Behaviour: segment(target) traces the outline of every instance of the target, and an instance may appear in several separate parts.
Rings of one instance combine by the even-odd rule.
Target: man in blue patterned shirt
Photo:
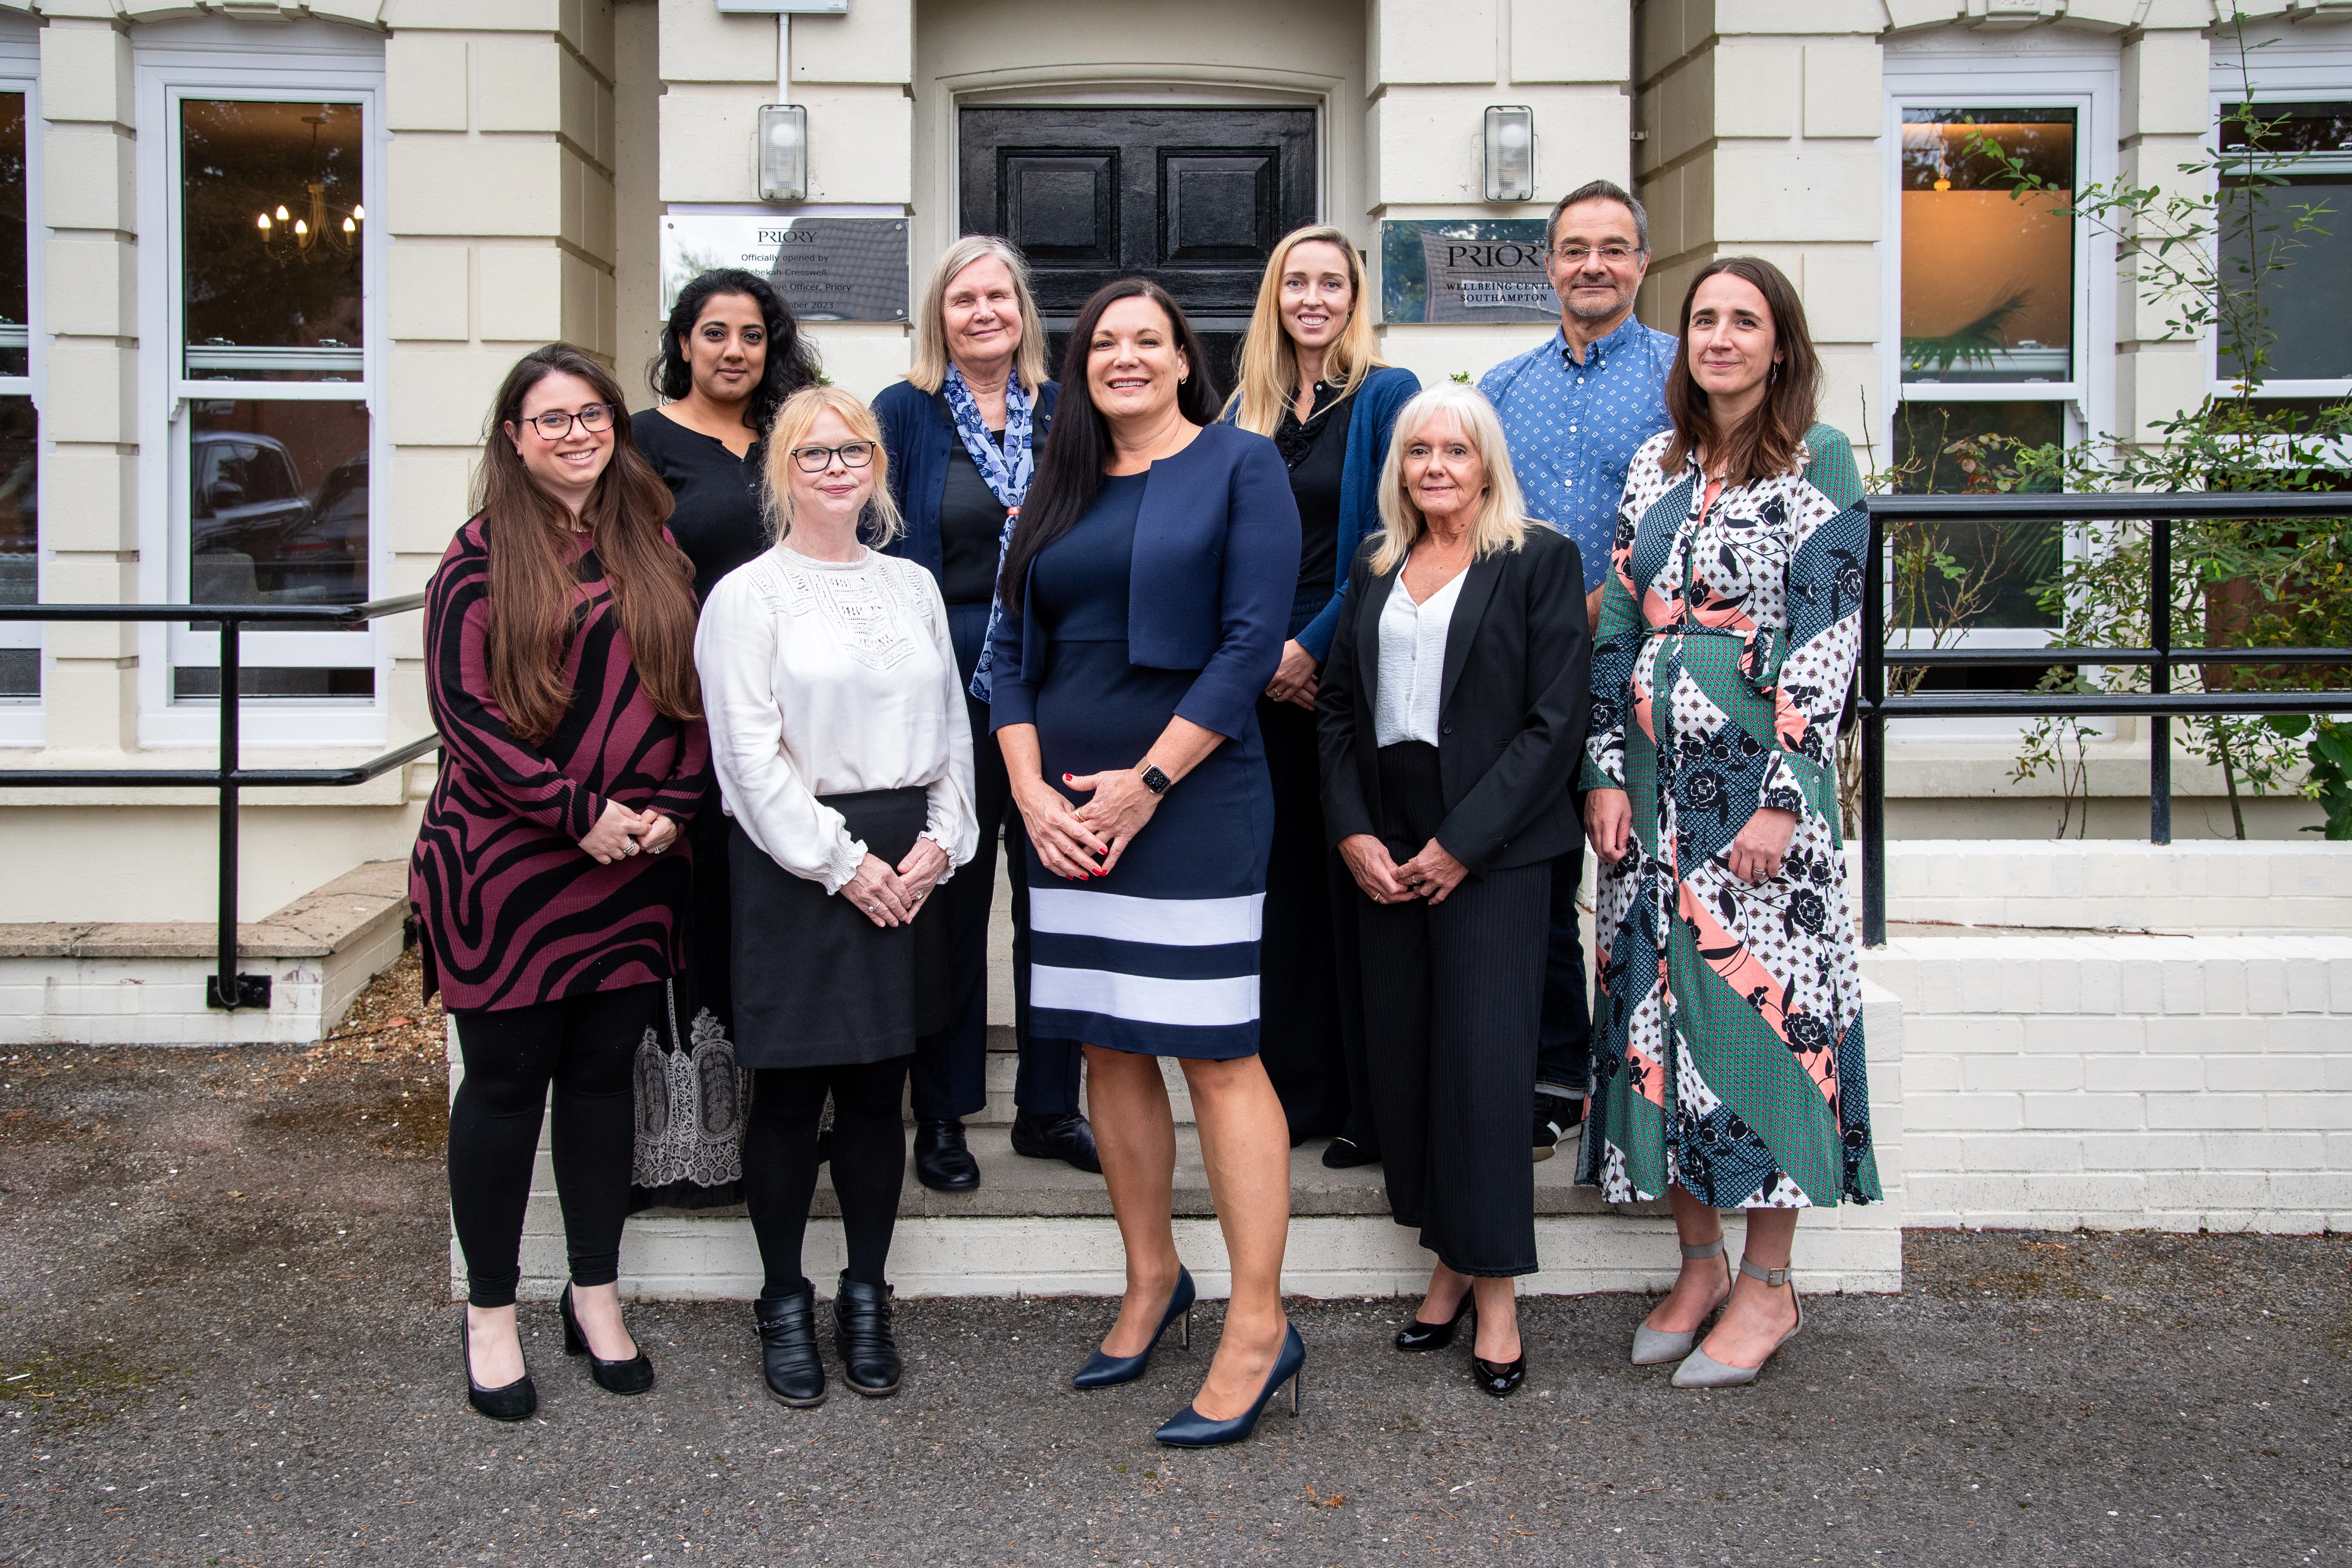
[[[1529,516],[1547,521],[1575,541],[1582,556],[1589,617],[1595,626],[1614,537],[1618,507],[1631,459],[1644,442],[1669,426],[1663,396],[1677,341],[1634,320],[1634,300],[1650,257],[1645,210],[1631,194],[1609,181],[1593,181],[1565,196],[1549,216],[1549,276],[1562,303],[1560,331],[1546,342],[1488,371],[1479,386],[1497,410]],[[1581,1121],[1589,1080],[1591,1016],[1576,904],[1583,858],[1581,847],[1553,862],[1550,932],[1535,1101],[1533,1150],[1536,1160],[1549,1158],[1560,1138]]]

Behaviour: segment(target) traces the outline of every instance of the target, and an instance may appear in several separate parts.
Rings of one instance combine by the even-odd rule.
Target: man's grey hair
[[[1633,217],[1637,236],[1637,248],[1645,255],[1650,249],[1647,213],[1642,203],[1624,188],[1607,179],[1596,179],[1569,193],[1553,208],[1547,225],[1547,245],[1554,242],[1561,216],[1570,206],[1590,201],[1603,200],[1613,202],[1625,207]]]

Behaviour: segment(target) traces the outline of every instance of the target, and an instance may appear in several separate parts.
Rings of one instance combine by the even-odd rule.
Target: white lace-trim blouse
[[[855,563],[813,561],[780,544],[719,580],[703,608],[694,647],[725,810],[778,865],[835,893],[853,877],[868,849],[819,796],[920,786],[929,797],[925,833],[946,851],[952,868],[969,862],[977,848],[972,740],[942,600],[931,574],[913,562],[869,552]]]
[[[1384,747],[1408,740],[1438,745],[1443,669],[1451,619],[1467,570],[1457,574],[1423,603],[1416,604],[1406,588],[1402,571],[1392,585],[1378,622],[1378,680],[1374,727],[1376,744]]]

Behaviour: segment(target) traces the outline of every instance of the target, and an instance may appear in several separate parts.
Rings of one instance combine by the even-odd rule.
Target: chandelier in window
[[[298,204],[303,210],[291,213],[284,203],[257,216],[257,226],[264,251],[279,260],[336,259],[349,255],[357,247],[365,215],[363,205],[355,204],[339,216],[326,201],[326,183],[317,174],[319,133],[328,119],[323,115],[302,117],[311,128],[311,165],[314,177],[305,184],[306,195]]]

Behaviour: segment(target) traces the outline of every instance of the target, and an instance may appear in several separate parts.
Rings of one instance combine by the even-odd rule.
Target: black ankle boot
[[[798,1409],[820,1406],[827,1396],[825,1376],[814,1333],[813,1287],[804,1284],[797,1294],[780,1298],[761,1298],[753,1303],[761,1349],[766,1386],[773,1398]]]
[[[918,1119],[914,1142],[914,1164],[919,1182],[929,1189],[945,1192],[970,1192],[981,1184],[978,1164],[967,1147],[964,1128],[961,1121]]]
[[[844,1364],[846,1381],[858,1394],[882,1398],[897,1392],[904,1366],[893,1338],[891,1327],[893,1310],[890,1288],[852,1281],[843,1270],[833,1309],[836,1351]]]
[[[1062,1160],[1082,1171],[1099,1174],[1102,1169],[1090,1123],[1082,1112],[1036,1113],[1019,1111],[1011,1129],[1010,1142],[1014,1152],[1026,1157]]]

